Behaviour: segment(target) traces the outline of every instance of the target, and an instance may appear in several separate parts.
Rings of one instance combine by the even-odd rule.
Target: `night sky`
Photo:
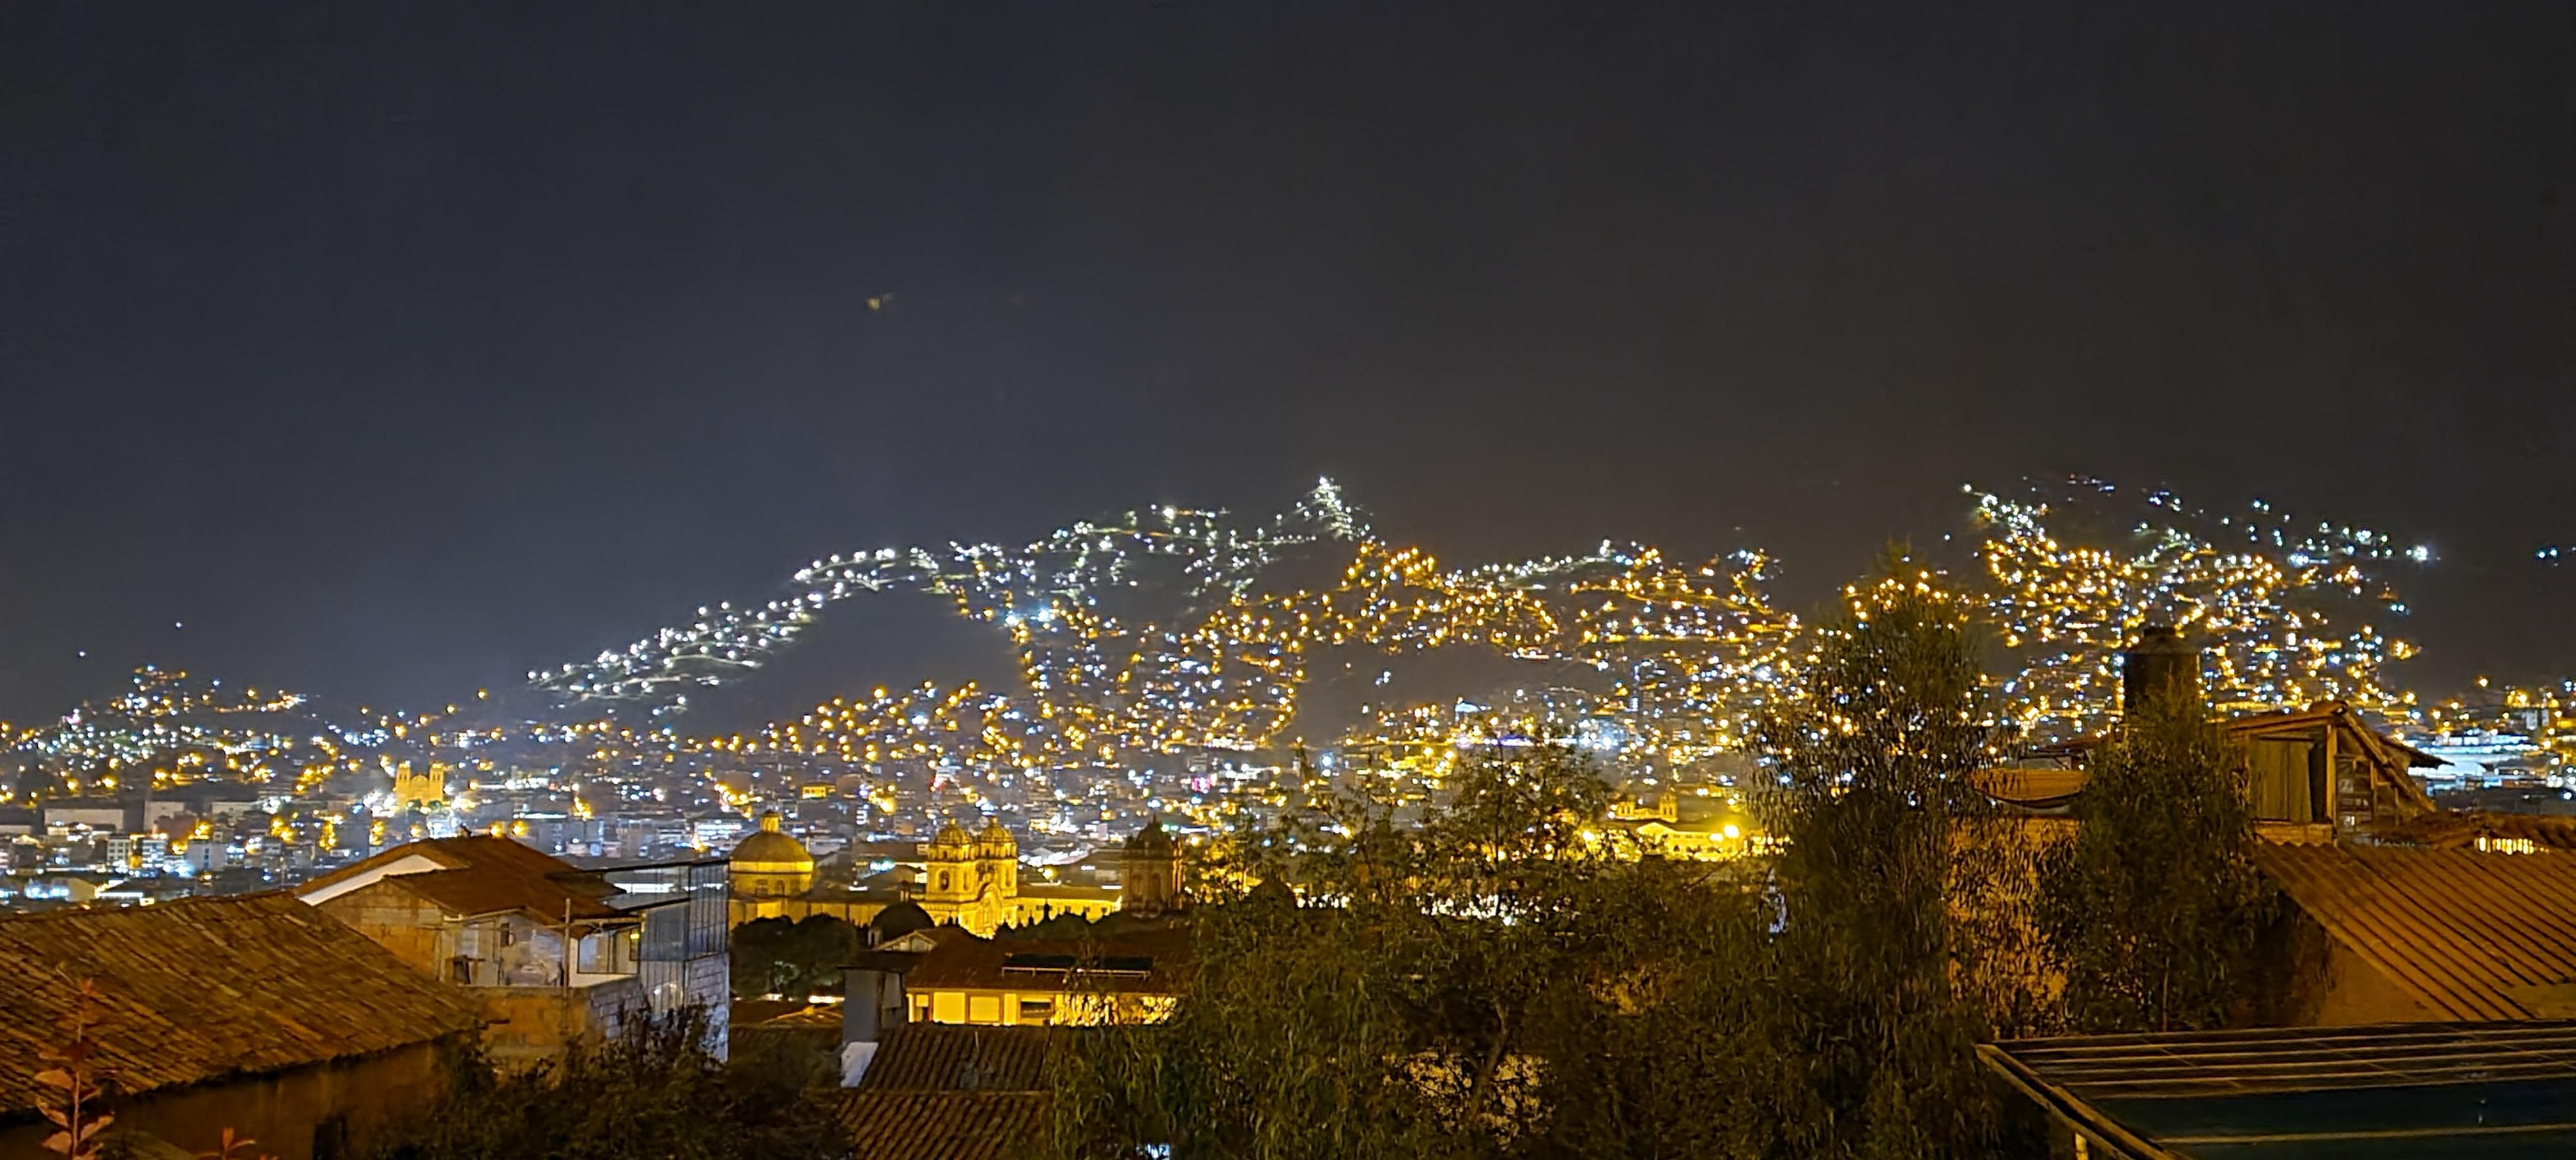
[[[2287,509],[2430,540],[2445,559],[2409,586],[2426,677],[2576,671],[2576,572],[2539,568],[2531,550],[2576,533],[2576,8],[2560,3],[1886,5],[1123,0],[797,4],[333,3],[0,5],[0,717],[54,715],[148,659],[247,682],[421,705],[629,640],[712,600],[752,598],[812,556],[895,543],[1020,537],[1080,516],[1160,502],[1272,511],[1329,472],[1392,533],[1460,562],[1645,538],[1694,555],[1756,543],[1781,553],[1794,593],[1821,594],[1893,535],[1943,527],[1962,512],[1959,484],[2078,470],[2232,506],[2259,494]]]

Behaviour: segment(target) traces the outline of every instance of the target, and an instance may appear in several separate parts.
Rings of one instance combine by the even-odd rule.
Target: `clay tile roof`
[[[468,916],[522,910],[544,921],[615,918],[623,913],[603,902],[618,890],[596,872],[586,871],[514,840],[482,834],[407,843],[307,882],[297,889],[308,896],[318,889],[417,857],[442,868],[389,875],[379,881],[393,884],[450,911]]]
[[[543,920],[618,918],[624,913],[552,878],[535,876],[500,865],[475,865],[452,869],[390,876],[380,883],[401,888],[454,913],[467,916],[507,912],[525,912]]]
[[[560,882],[567,891],[595,898],[605,898],[617,892],[615,887],[599,876],[512,839],[481,834],[422,840],[390,849],[307,881],[298,889],[305,894],[413,857],[421,857],[447,869],[481,867],[509,871]]]
[[[2526,1019],[2556,1012],[2576,979],[2576,856],[2554,853],[2516,854],[2455,850],[2329,845],[2307,846],[2260,844],[2255,852],[2259,864],[2330,937],[2446,1017],[2461,1020]]]
[[[1049,1097],[1035,1092],[899,1092],[854,1090],[840,1097],[835,1110],[855,1141],[850,1160],[1018,1160],[1037,1153],[1045,1135]]]
[[[1069,1030],[1035,1026],[984,1026],[912,1023],[889,1028],[856,1088],[863,1091],[1043,1091],[1048,1087],[1044,1069],[1052,1045],[1062,1042]]]
[[[238,1073],[264,1073],[391,1050],[481,1026],[481,1006],[463,990],[427,977],[357,931],[281,892],[229,898],[191,898],[145,907],[0,917],[0,1114],[35,1107],[40,1049],[61,1039],[56,1024],[72,1007],[72,969],[95,978],[108,1010],[97,1037],[101,1071],[118,1089],[132,1093],[195,1083]]]

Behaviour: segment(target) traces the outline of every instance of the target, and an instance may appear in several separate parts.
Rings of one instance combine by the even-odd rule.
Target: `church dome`
[[[1001,859],[1015,859],[1019,853],[1015,837],[995,818],[975,839],[978,857]]]
[[[783,832],[780,816],[774,811],[762,815],[759,830],[737,844],[727,861],[735,890],[757,896],[791,896],[805,893],[812,885],[816,863],[800,841]]]
[[[1127,842],[1125,848],[1128,852],[1168,856],[1174,853],[1175,846],[1168,832],[1162,827],[1158,818],[1153,818]]]
[[[944,824],[924,850],[925,856],[933,858],[954,859],[964,859],[972,856],[977,840],[962,827],[952,820]]]
[[[876,942],[882,943],[915,931],[930,929],[937,925],[925,909],[916,902],[904,900],[887,907],[876,915],[869,924]]]

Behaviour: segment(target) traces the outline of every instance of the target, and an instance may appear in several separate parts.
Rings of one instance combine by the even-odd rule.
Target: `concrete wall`
[[[118,1122],[109,1130],[146,1132],[190,1154],[214,1149],[225,1126],[258,1142],[249,1154],[267,1153],[281,1160],[317,1160],[316,1140],[341,1144],[341,1150],[321,1153],[325,1157],[354,1157],[378,1141],[388,1125],[426,1106],[443,1088],[445,1077],[435,1044],[425,1043],[383,1054],[271,1074],[154,1093],[111,1102]],[[0,1131],[0,1160],[53,1156],[40,1146],[50,1124],[21,1123]]]

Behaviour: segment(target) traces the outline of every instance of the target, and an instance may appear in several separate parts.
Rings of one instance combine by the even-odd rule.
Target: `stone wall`
[[[447,943],[445,917],[440,908],[389,882],[378,883],[330,898],[316,908],[357,930],[432,977],[444,977],[448,958],[457,951]]]

